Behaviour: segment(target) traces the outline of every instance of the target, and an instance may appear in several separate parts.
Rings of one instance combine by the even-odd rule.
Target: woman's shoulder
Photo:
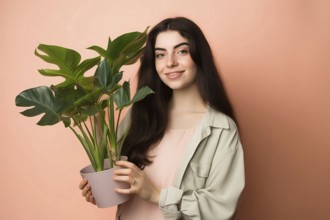
[[[208,120],[210,124],[210,126],[217,127],[225,129],[233,130],[237,130],[237,126],[235,121],[229,116],[225,114],[224,113],[212,108],[213,107],[208,107],[207,116],[208,114]]]

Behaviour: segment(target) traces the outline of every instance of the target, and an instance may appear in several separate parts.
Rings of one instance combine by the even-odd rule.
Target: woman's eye
[[[179,50],[178,53],[180,55],[185,55],[189,53],[189,51],[187,50],[182,49],[184,50]]]
[[[157,54],[155,54],[155,57],[158,59],[160,59],[164,57],[165,55],[161,53]]]

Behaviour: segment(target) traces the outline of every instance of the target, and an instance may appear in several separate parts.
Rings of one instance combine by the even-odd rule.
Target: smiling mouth
[[[171,79],[175,79],[179,77],[183,74],[184,71],[175,71],[173,72],[165,73],[166,76]]]

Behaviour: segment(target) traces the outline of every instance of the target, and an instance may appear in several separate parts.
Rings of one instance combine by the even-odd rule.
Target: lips
[[[172,80],[175,79],[179,78],[184,72],[185,71],[174,71],[166,73],[165,74],[167,77],[168,78]]]

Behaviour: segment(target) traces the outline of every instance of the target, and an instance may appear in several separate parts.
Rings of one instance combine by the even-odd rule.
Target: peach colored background
[[[94,44],[106,46],[108,35],[115,37],[124,32],[140,30],[153,25],[165,17],[180,15],[192,18],[201,26],[210,42],[225,82],[238,114],[246,158],[247,185],[240,204],[237,220],[330,220],[330,115],[330,2],[326,0],[196,0],[89,0],[0,0],[0,70],[2,86],[0,113],[2,117],[1,123],[0,172],[0,219],[25,220],[62,220],[113,219],[115,209],[97,209],[84,201],[77,186],[80,180],[79,170],[89,162],[82,148],[71,132],[60,125],[44,128],[35,125],[37,118],[25,118],[18,113],[22,110],[14,106],[14,98],[20,91],[33,86],[51,84],[54,80],[38,75],[36,69],[48,66],[32,54],[39,43],[57,44],[73,48],[79,51]],[[126,69],[134,80],[135,66]],[[85,51],[84,59],[96,53]]]

